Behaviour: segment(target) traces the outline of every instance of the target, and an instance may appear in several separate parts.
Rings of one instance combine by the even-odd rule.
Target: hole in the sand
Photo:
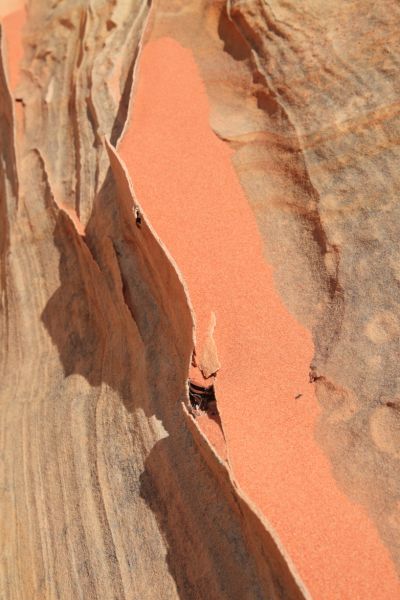
[[[400,402],[398,401],[388,401],[385,403],[387,407],[391,408],[400,409]]]

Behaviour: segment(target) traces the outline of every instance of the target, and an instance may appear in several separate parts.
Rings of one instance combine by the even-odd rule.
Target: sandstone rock
[[[0,75],[1,311],[0,315],[1,349],[1,467],[0,471],[1,595],[5,598],[305,598],[307,593],[269,524],[236,486],[227,466],[217,457],[187,411],[187,377],[193,346],[193,320],[184,284],[168,252],[143,214],[140,228],[136,223],[137,202],[128,174],[115,148],[125,126],[138,55],[149,10],[147,2],[44,3],[36,0],[29,5],[23,31],[24,55],[18,87],[12,101],[2,57]]]
[[[393,0],[331,3],[318,0],[185,0],[128,0],[48,3],[32,0],[24,13],[9,14],[22,3],[0,2],[1,34],[0,73],[0,466],[1,596],[5,598],[261,598],[291,598],[392,600],[400,595],[399,354],[398,152],[398,5]],[[178,191],[165,205],[161,178],[152,180],[137,155],[161,160],[162,148],[151,154],[135,128],[135,105],[139,104],[140,56],[144,45],[183,59],[191,52],[204,86],[185,103],[209,103],[209,123],[223,147],[228,152],[246,197],[209,198],[207,218],[229,219],[231,229],[222,240],[216,227],[203,236],[207,261],[186,260],[201,254],[189,235],[196,233],[195,203],[191,203],[180,239],[169,217],[183,213]],[[220,419],[215,427],[189,415],[187,381],[195,337],[199,343],[197,359],[205,377],[215,374]],[[176,163],[171,150],[170,165],[188,164],[202,144],[212,152],[207,130]],[[199,276],[209,268],[219,273],[210,299]],[[176,124],[184,140],[194,113],[182,109]],[[177,143],[166,122],[162,131],[153,129],[149,144],[167,135],[172,148]],[[220,296],[230,286],[242,294],[230,313],[231,298]],[[207,180],[205,154],[193,174]],[[159,99],[150,97],[145,107],[150,121]],[[239,190],[227,166],[226,190]],[[231,236],[228,257],[218,248]],[[239,261],[243,243],[248,244],[245,265]],[[152,204],[146,185],[160,198]]]

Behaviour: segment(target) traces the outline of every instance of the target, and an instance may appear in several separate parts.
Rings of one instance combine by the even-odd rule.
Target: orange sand
[[[222,366],[216,381],[218,402],[226,437],[230,462],[239,485],[260,508],[275,528],[314,598],[320,600],[392,600],[400,597],[400,585],[388,552],[364,509],[347,498],[338,488],[328,461],[314,439],[314,428],[319,409],[308,375],[313,348],[311,336],[288,312],[275,291],[271,266],[265,263],[262,244],[255,220],[230,162],[231,152],[212,132],[209,126],[207,97],[195,63],[190,52],[171,39],[164,38],[148,44],[143,52],[134,108],[130,123],[119,149],[132,177],[139,201],[179,266],[188,284],[197,319],[199,338],[203,337],[213,310],[218,318],[215,337]]]
[[[20,65],[23,55],[22,34],[22,28],[25,22],[26,16],[25,8],[11,13],[1,20],[5,35],[5,41],[7,60],[9,84],[12,92],[14,91],[17,85],[19,77]]]

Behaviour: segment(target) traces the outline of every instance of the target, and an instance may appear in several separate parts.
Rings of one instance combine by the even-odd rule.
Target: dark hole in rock
[[[195,410],[209,411],[214,414],[217,414],[216,401],[214,386],[212,385],[205,387],[195,384],[189,380],[189,397],[191,405]]]

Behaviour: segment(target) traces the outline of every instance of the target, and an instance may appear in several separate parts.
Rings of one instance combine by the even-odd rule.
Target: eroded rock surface
[[[399,127],[398,107],[399,79],[397,73],[399,46],[396,32],[400,12],[396,2],[329,4],[322,2],[299,3],[255,0],[250,2],[231,2],[227,15],[240,37],[254,84],[252,92],[265,119],[263,148],[256,149],[256,133],[252,127],[244,133],[254,139],[246,146],[238,131],[223,133],[240,147],[235,160],[266,237],[267,251],[278,266],[277,279],[290,308],[312,329],[316,351],[311,368],[322,410],[317,437],[331,458],[336,477],[347,493],[367,507],[400,570],[399,525],[398,400],[399,390],[398,367],[399,342],[398,261],[399,211],[397,197],[399,152],[396,137]],[[249,173],[259,172],[258,160],[267,154],[274,162],[250,181]],[[265,184],[271,192],[261,196]],[[250,168],[252,151],[257,157]]]

